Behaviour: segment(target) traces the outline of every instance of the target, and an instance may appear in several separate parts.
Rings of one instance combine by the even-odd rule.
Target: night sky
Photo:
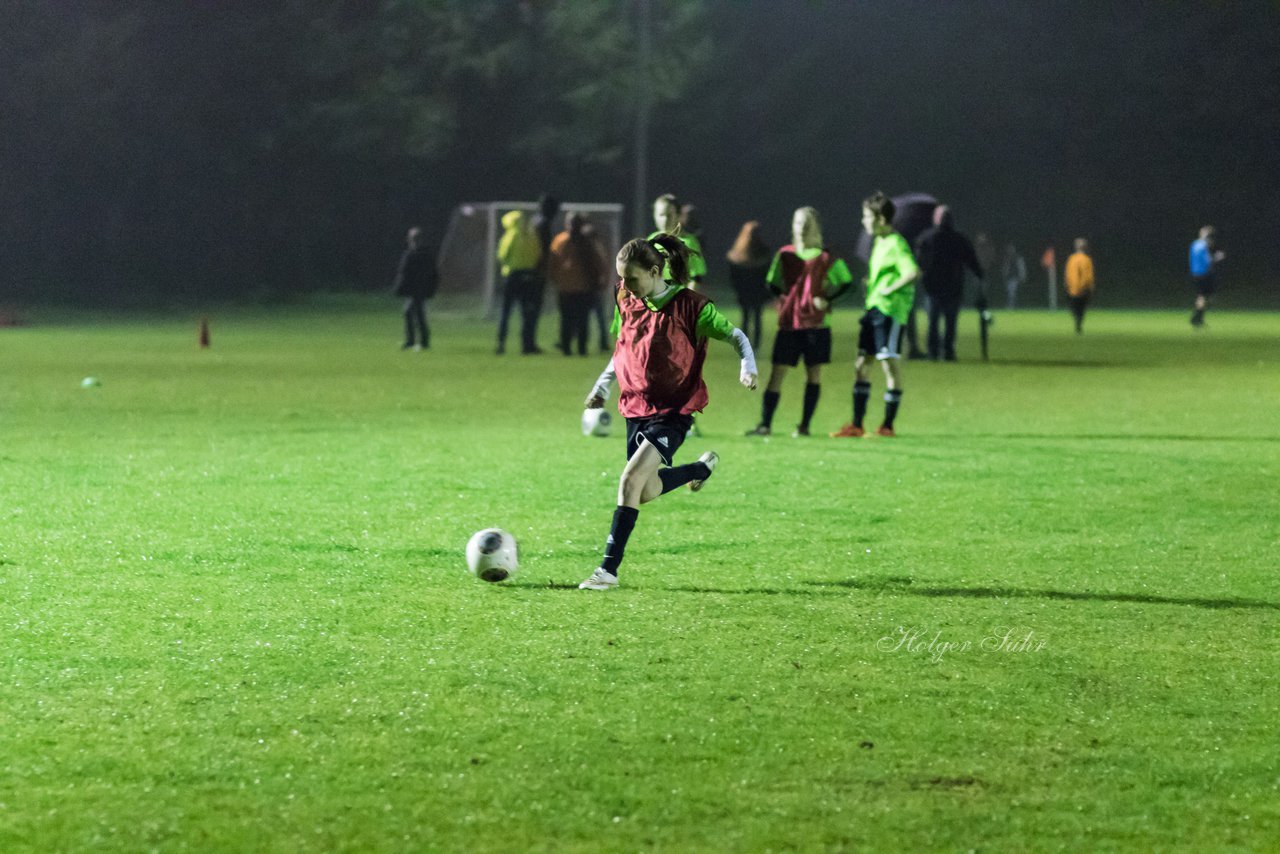
[[[1183,298],[1186,246],[1206,221],[1215,224],[1236,268],[1238,284],[1257,294],[1280,283],[1280,4],[986,3],[772,3],[730,4],[755,45],[754,60],[730,68],[741,119],[731,127],[695,134],[704,144],[660,161],[658,183],[682,188],[693,201],[712,199],[730,222],[759,217],[783,240],[792,208],[810,203],[826,214],[828,240],[845,244],[857,226],[857,202],[871,190],[929,192],[952,204],[961,230],[989,230],[999,241],[1014,240],[1029,257],[1052,239],[1062,258],[1075,235],[1090,236],[1104,287],[1120,273],[1137,292],[1154,301],[1165,284]]]
[[[1223,306],[1280,308],[1280,3],[922,2],[707,0],[695,40],[706,57],[676,99],[660,91],[653,118],[649,195],[672,191],[699,207],[712,277],[741,222],[759,218],[773,243],[784,242],[793,208],[810,204],[822,212],[828,244],[852,252],[860,200],[873,190],[929,192],[952,205],[959,229],[1017,243],[1032,264],[1049,240],[1064,258],[1073,237],[1089,236],[1098,266],[1101,304],[1182,306],[1187,300],[1186,251],[1200,225],[1214,223],[1225,251]],[[93,301],[135,304],[326,287],[384,288],[406,225],[420,223],[437,234],[458,202],[535,197],[545,189],[576,200],[632,203],[632,90],[615,81],[579,117],[564,113],[563,81],[539,92],[521,73],[504,73],[500,51],[485,85],[450,82],[432,96],[457,105],[455,119],[428,126],[410,121],[415,89],[379,90],[383,63],[417,64],[416,85],[429,91],[442,64],[429,31],[388,49],[387,7],[336,2],[236,4],[22,0],[9,11],[10,36],[0,43],[0,112],[7,127],[0,140],[0,300],[88,295]],[[522,156],[539,117],[601,125],[611,156]],[[424,3],[464,15],[487,7],[494,32],[519,39],[522,13],[535,19],[558,5],[549,1],[457,3]],[[428,156],[406,157],[401,131],[439,142]],[[629,64],[631,44],[604,47],[605,63]],[[609,5],[631,33],[634,5],[618,0]],[[689,6],[654,0],[660,24]],[[546,54],[534,66],[554,74],[559,57]],[[659,63],[679,52],[657,40]]]

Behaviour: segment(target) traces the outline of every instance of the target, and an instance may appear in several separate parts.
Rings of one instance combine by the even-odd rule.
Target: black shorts
[[[1217,291],[1216,276],[1211,272],[1201,276],[1193,276],[1192,279],[1197,296],[1210,297]]]
[[[877,360],[899,359],[902,339],[903,324],[884,314],[878,309],[873,309],[867,311],[860,320],[860,329],[858,343],[858,350],[860,355],[874,354]]]
[[[830,328],[786,330],[780,329],[776,333],[772,356],[772,364],[796,367],[802,355],[806,366],[816,366],[831,362],[832,336]]]
[[[670,414],[663,414],[642,418],[626,418],[627,433],[626,454],[628,461],[640,447],[642,441],[647,439],[659,453],[664,463],[670,466],[676,452],[692,428],[694,421],[692,415]]]

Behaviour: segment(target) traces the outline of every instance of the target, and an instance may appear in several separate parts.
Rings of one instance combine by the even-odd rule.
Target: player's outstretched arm
[[[587,409],[603,408],[604,402],[609,398],[611,386],[616,377],[616,372],[614,362],[612,358],[597,380],[587,397],[584,404]]]
[[[738,354],[741,362],[740,383],[751,390],[757,387],[758,371],[752,347],[746,335],[736,327],[711,303],[706,303],[697,320],[697,334],[702,337],[715,339],[729,342]]]
[[[740,360],[740,384],[753,391],[757,386],[758,376],[758,370],[752,347],[748,338],[739,328],[733,327],[730,342],[738,353]]]

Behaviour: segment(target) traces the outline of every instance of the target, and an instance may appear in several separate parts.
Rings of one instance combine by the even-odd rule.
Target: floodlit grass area
[[[836,315],[836,352],[815,423],[824,438],[789,439],[804,388],[801,371],[790,375],[770,440],[742,436],[758,420],[760,395],[738,387],[732,349],[713,341],[707,372],[711,403],[677,462],[715,448],[723,463],[700,494],[681,490],[644,507],[615,592],[573,590],[598,562],[624,460],[622,430],[603,440],[579,435],[580,404],[605,358],[494,356],[492,327],[459,315],[434,316],[432,350],[400,353],[398,312],[391,301],[344,299],[299,308],[213,314],[211,351],[197,350],[194,319],[75,321],[0,331],[0,851],[368,851],[1273,850],[1280,835],[1280,506],[1280,317],[1211,312],[1208,331],[1193,333],[1184,313],[1093,313],[1077,338],[1066,313],[1002,313],[993,330],[991,363],[978,362],[971,312],[958,364],[906,363],[899,439],[827,440],[849,414],[855,314]],[[507,527],[521,540],[523,570],[512,583],[488,586],[465,573],[462,547],[475,529]],[[883,408],[877,377],[871,426]]]

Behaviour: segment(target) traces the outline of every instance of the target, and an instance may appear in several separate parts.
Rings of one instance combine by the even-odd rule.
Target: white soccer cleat
[[[719,457],[714,451],[710,451],[701,455],[698,461],[706,464],[710,472],[713,473],[718,463]],[[700,490],[705,482],[705,479],[691,481],[689,485],[690,489],[695,492]]]
[[[589,578],[585,580],[578,585],[579,589],[598,590],[608,590],[618,587],[618,579],[616,575],[598,567]]]

